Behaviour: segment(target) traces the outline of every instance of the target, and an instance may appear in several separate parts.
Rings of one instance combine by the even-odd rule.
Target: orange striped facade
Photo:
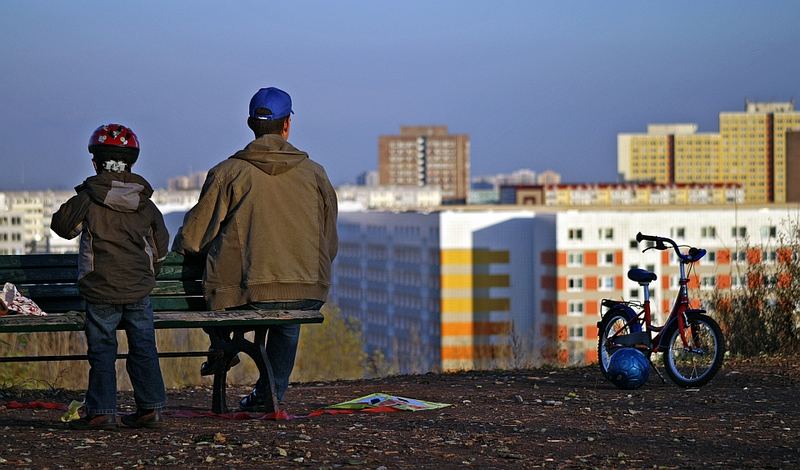
[[[510,276],[506,274],[487,274],[490,266],[508,265],[510,256],[508,251],[495,251],[487,249],[441,249],[441,347],[442,369],[447,370],[468,369],[492,367],[500,360],[507,360],[511,353],[509,338],[512,332],[512,324],[508,313],[510,309],[510,299],[506,297],[495,297],[490,294],[491,288],[506,288],[510,286]]]
[[[560,250],[543,252],[540,257],[541,264],[554,268],[546,274],[541,275],[538,284],[546,295],[539,301],[540,313],[548,320],[539,327],[539,334],[548,341],[547,354],[550,360],[564,364],[579,361],[592,362],[597,360],[596,349],[597,329],[595,325],[600,316],[600,299],[605,298],[619,299],[628,298],[631,290],[641,289],[623,276],[628,267],[624,262],[622,250],[613,250],[613,262],[609,263],[606,257],[601,264],[600,259],[607,256],[610,250]],[[715,289],[729,289],[734,287],[735,266],[733,250],[720,248],[713,250],[700,262],[695,264],[689,274],[690,304],[691,308],[702,308],[703,292]],[[655,261],[660,261],[659,279],[650,287],[660,291],[661,301],[653,304],[654,310],[666,318],[671,310],[678,290],[679,266],[669,251],[663,251]],[[759,249],[746,249],[738,252],[738,259],[750,264],[764,262],[766,253]],[[794,254],[790,248],[778,248],[771,258],[779,263],[788,263]],[[759,276],[750,276],[738,282],[756,286],[766,281]],[[778,285],[789,285],[791,278],[781,274],[775,281]],[[613,288],[608,284],[613,277]]]
[[[596,350],[597,332],[596,322],[599,317],[600,302],[602,298],[621,298],[624,285],[622,273],[624,259],[622,249],[608,250],[562,250],[541,252],[540,261],[543,266],[553,268],[540,277],[539,284],[545,293],[544,298],[540,300],[540,309],[546,321],[542,322],[539,332],[548,345],[543,348],[544,359],[562,364],[579,362],[586,363],[596,362],[597,356]]]

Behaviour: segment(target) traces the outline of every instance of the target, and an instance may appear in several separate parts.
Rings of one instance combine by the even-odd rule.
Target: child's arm
[[[168,254],[169,248],[169,234],[164,221],[163,216],[154,203],[150,200],[150,205],[152,213],[151,231],[152,231],[155,252],[154,255],[154,267],[156,276],[160,271],[161,265]]]
[[[56,234],[65,239],[71,239],[80,234],[83,228],[83,222],[87,214],[90,202],[89,196],[84,190],[66,201],[52,217],[51,228]]]

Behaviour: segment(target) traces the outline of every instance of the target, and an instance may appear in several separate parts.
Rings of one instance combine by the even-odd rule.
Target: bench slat
[[[8,268],[0,269],[0,279],[4,282],[10,282],[18,286],[24,284],[55,283],[75,283],[78,275],[77,265],[70,266],[42,268]]]
[[[34,299],[38,302],[44,299],[62,299],[72,297],[81,297],[76,283],[68,284],[40,284],[18,285],[17,287],[24,296]],[[151,297],[160,296],[202,296],[202,281],[196,280],[186,280],[184,281],[158,281],[155,287],[151,293]]]
[[[29,284],[63,282],[76,282],[77,276],[78,254],[42,254],[40,255],[0,255],[0,280],[17,284]],[[161,272],[157,278],[159,280],[198,280],[202,278],[204,263],[201,257],[184,257],[176,253],[170,253],[163,263]]]
[[[7,315],[0,318],[0,333],[39,332],[74,331],[82,331],[85,319],[83,312],[69,312],[67,313],[52,314],[43,317],[39,316],[17,315]]]
[[[199,296],[189,297],[179,297],[151,297],[151,302],[154,311],[202,311],[207,309],[207,305],[204,298]],[[66,298],[40,298],[32,297],[40,308],[47,313],[59,313],[71,311],[83,311],[85,307],[84,300],[80,297],[74,296]]]
[[[0,255],[0,269],[11,268],[41,268],[77,266],[78,258],[78,254],[72,253],[68,254],[37,254],[15,255]],[[202,264],[202,259],[196,256],[192,257],[186,257],[174,252],[170,252],[167,256],[162,265],[167,266],[171,266],[187,264]]]
[[[33,268],[72,267],[77,265],[78,254],[31,254],[29,255],[4,255],[0,256],[0,270],[10,268],[24,268],[26,269]]]
[[[252,310],[238,310],[234,311],[210,312],[203,311],[199,312],[167,311],[154,313],[154,325],[156,329],[219,327],[237,327],[266,326],[287,323],[321,323],[325,319],[319,311],[281,310],[262,311]],[[68,313],[53,314],[42,317],[22,315],[9,315],[0,317],[0,333],[41,332],[74,331],[80,331],[84,330],[85,316],[83,312],[66,312]]]

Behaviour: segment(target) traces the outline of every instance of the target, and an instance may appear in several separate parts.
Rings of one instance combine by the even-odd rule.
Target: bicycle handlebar
[[[672,245],[679,259],[685,262],[689,263],[697,261],[706,254],[706,250],[692,247],[690,248],[688,253],[686,254],[681,253],[679,248],[676,242],[669,238],[649,235],[645,235],[640,232],[636,235],[637,244],[643,241],[651,241],[657,243],[653,248],[660,250],[668,249],[665,243]]]

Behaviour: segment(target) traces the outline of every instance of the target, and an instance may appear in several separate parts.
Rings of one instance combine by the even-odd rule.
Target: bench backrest
[[[36,254],[32,255],[0,255],[0,288],[5,281],[15,284],[22,294],[32,299],[47,313],[54,313],[84,310],[84,303],[77,289],[77,270],[78,256],[74,254]],[[203,260],[197,257],[184,257],[176,253],[170,253],[164,263],[151,296],[154,311],[203,311],[207,309],[202,293],[202,284]]]

